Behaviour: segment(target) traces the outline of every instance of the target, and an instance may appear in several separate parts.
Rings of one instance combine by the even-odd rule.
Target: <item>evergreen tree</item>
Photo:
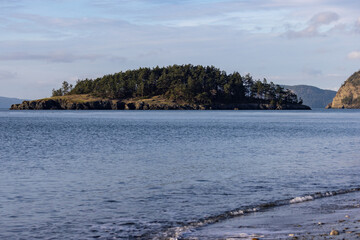
[[[243,103],[256,102],[277,104],[294,103],[298,103],[297,97],[293,92],[286,91],[280,86],[266,80],[253,80],[252,76],[248,74],[243,77],[237,72],[228,75],[226,72],[211,66],[204,67],[191,65],[176,65],[165,67],[145,68],[141,68],[137,70],[130,70],[110,75],[106,75],[101,78],[92,79],[78,80],[73,89],[71,84],[64,81],[61,89],[53,90],[53,96],[60,96],[68,94],[89,94],[100,97],[125,99],[126,98],[144,98],[156,96],[161,96],[173,100],[182,100],[191,103],[207,104],[222,103]]]

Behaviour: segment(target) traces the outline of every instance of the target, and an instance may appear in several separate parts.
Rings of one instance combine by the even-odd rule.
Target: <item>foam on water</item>
[[[358,188],[340,189],[341,190],[322,192],[324,193],[319,192],[303,196],[300,196],[290,199],[279,200],[265,204],[262,204],[258,206],[246,208],[242,210],[241,209],[237,209],[215,216],[210,217],[200,220],[196,222],[185,223],[183,226],[170,228],[152,237],[153,240],[177,240],[184,233],[196,228],[202,227],[207,225],[212,224],[229,219],[260,211],[265,211],[273,208],[278,207],[305,202],[328,197],[355,192],[360,192],[360,187],[356,187]]]
[[[304,196],[302,197],[298,197],[294,198],[289,201],[291,204],[295,203],[299,203],[307,201],[313,200],[315,199],[311,196]]]

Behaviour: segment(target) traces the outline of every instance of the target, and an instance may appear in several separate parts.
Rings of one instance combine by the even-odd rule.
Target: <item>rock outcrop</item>
[[[360,108],[360,71],[359,71],[357,72],[356,72],[347,79],[338,91],[332,102],[326,107],[329,108]]]
[[[58,98],[54,99],[48,98],[50,99],[44,99],[29,101],[24,101],[20,104],[13,104],[10,109],[13,110],[310,110],[311,108],[307,106],[299,104],[290,104],[274,106],[270,104],[259,103],[239,104],[217,104],[209,105],[187,104],[182,104],[174,102],[148,101],[134,100],[135,101],[123,100],[103,100],[79,102],[72,102],[65,98]]]

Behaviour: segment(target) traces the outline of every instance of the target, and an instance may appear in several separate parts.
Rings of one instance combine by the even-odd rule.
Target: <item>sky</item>
[[[212,65],[229,73],[236,71],[244,75],[249,73],[256,79],[266,79],[275,83],[293,85],[303,84],[316,86],[325,89],[337,90],[346,79],[354,72],[360,70],[360,0],[354,0],[182,0],[0,0],[0,96],[28,99],[50,97],[52,89],[61,87],[61,82],[66,81],[75,84],[78,79],[96,78],[104,75],[141,67],[166,66],[176,64]]]

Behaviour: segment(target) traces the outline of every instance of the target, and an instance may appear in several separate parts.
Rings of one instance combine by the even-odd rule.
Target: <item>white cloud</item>
[[[339,89],[339,87],[334,87],[330,88],[324,88],[324,90],[329,90],[336,91],[336,93]]]
[[[339,18],[338,14],[334,12],[324,12],[322,13],[321,13],[314,15],[310,21],[311,24],[315,26],[319,26],[325,24],[325,25],[338,20]]]
[[[333,12],[323,12],[315,15],[308,21],[307,26],[307,27],[303,29],[298,31],[290,30],[285,33],[286,36],[290,38],[301,38],[312,37],[323,36],[326,32],[327,31],[323,32],[319,29],[323,26],[330,25],[330,24],[339,20],[339,16],[337,13]],[[328,30],[329,31],[332,29]]]
[[[348,58],[351,59],[360,59],[360,51],[352,51],[354,52],[350,52],[348,55]]]
[[[250,72],[256,78],[264,77],[277,83],[288,84],[311,84],[314,79],[318,80],[319,87],[325,88],[340,85],[345,78],[335,76],[329,79],[326,73],[336,70],[340,74],[348,74],[349,69],[357,69],[359,60],[348,61],[344,69],[338,69],[342,64],[341,59],[353,50],[358,50],[358,40],[354,29],[360,34],[360,22],[357,1],[351,0],[336,1],[316,0],[258,0],[254,1],[222,0],[84,0],[80,1],[64,0],[48,1],[0,0],[0,46],[0,63],[7,69],[0,68],[0,89],[3,93],[31,98],[45,97],[53,87],[72,76],[77,76],[81,79],[88,77],[100,77],[105,74],[147,66],[149,67],[189,63],[215,66],[228,71]],[[287,37],[302,38],[300,42],[277,37],[287,31]],[[49,82],[49,86],[38,85],[39,80]],[[14,80],[24,88],[14,87]],[[317,49],[326,49],[322,52],[316,52]],[[330,36],[325,39],[320,36]],[[315,68],[301,68],[306,66]]]

